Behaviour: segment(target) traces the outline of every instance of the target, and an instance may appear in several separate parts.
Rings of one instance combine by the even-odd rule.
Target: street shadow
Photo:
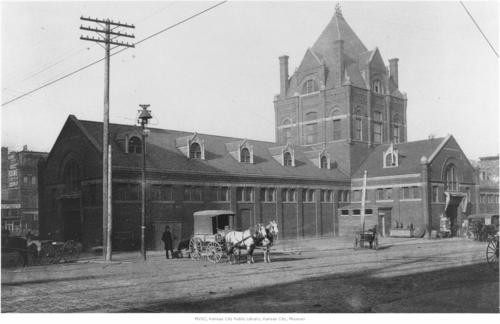
[[[2,282],[1,286],[4,287],[22,286],[23,285],[35,284],[54,283],[67,282],[83,280],[88,280],[99,279],[109,277],[113,277],[116,275],[110,274],[106,275],[92,275],[82,276],[63,278],[51,279],[53,278],[43,279],[33,280],[29,280],[10,282],[6,283]]]
[[[308,278],[275,285],[270,285],[233,293],[230,288],[214,291],[203,291],[203,286],[196,297],[167,299],[163,301],[122,310],[122,312],[210,313],[348,313],[371,312],[409,313],[497,313],[499,301],[498,288],[498,272],[484,263],[443,268],[436,270],[426,271],[418,267],[418,262],[426,262],[427,258],[412,258],[396,264],[384,265],[374,269],[314,276],[313,272]],[[410,265],[414,266],[409,270]]]

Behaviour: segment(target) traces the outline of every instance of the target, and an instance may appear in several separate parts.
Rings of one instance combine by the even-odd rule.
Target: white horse
[[[242,232],[240,231],[232,231],[228,232],[225,236],[225,241],[226,245],[227,253],[230,263],[232,256],[234,259],[234,249],[237,248],[240,256],[241,249],[246,249],[247,253],[247,264],[254,263],[253,254],[256,245],[266,238],[266,230],[264,226],[260,224],[258,224]],[[239,255],[238,260],[239,262]]]
[[[273,244],[275,239],[277,239],[279,231],[278,228],[277,222],[273,219],[270,223],[264,226],[266,231],[266,235],[265,239],[261,240],[257,245],[263,248],[264,250],[264,261],[267,263],[271,263],[270,254],[270,249]]]

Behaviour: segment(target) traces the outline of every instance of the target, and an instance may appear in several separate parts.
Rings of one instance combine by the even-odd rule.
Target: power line
[[[466,7],[462,1],[460,1],[460,3],[467,13],[477,28],[489,45],[497,57],[498,59],[499,55],[498,54],[489,40],[483,32],[474,18]]]
[[[36,88],[16,97],[12,99],[2,103],[1,106],[5,106],[22,98],[36,92],[57,82],[67,78],[100,62],[106,59],[103,57],[78,69],[67,74],[52,81],[46,83]],[[182,24],[219,6],[227,2],[227,0],[218,3],[201,11],[200,11],[195,14],[157,32],[135,43],[137,45],[158,35]],[[128,46],[110,54],[112,56],[120,53],[128,49]]]

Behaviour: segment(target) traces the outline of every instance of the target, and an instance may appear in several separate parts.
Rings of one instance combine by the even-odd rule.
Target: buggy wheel
[[[189,247],[190,257],[192,260],[196,261],[200,260],[202,251],[202,243],[201,239],[196,237],[192,237],[189,243]]]
[[[58,258],[58,252],[55,247],[51,244],[44,244],[41,249],[40,254],[40,264],[43,265],[51,264],[55,263]]]
[[[64,262],[73,262],[77,260],[80,252],[78,246],[76,242],[72,240],[65,242],[62,248],[62,258]]]
[[[486,258],[488,263],[492,266],[498,266],[499,258],[498,260],[499,254],[499,242],[498,237],[494,237],[489,240],[486,252]]]
[[[206,253],[207,257],[210,262],[216,263],[220,262],[220,261],[222,257],[222,249],[220,245],[216,242],[210,242],[206,247]]]
[[[354,244],[353,248],[356,250],[358,247],[358,242],[359,244],[358,239],[357,235],[354,239]]]

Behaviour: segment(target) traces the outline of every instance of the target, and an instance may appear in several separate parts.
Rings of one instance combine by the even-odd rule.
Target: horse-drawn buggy
[[[15,266],[23,266],[42,265],[53,264],[61,262],[70,262],[78,259],[81,248],[79,244],[72,240],[61,242],[48,239],[44,240],[41,240],[29,234],[25,237],[19,236],[8,236],[2,237],[2,255],[7,264]]]
[[[236,248],[239,253],[241,249],[247,250],[247,263],[253,263],[253,252],[256,247],[264,247],[265,261],[270,263],[269,251],[272,244],[278,233],[277,224],[274,220],[267,225],[258,224],[243,231],[234,230],[235,216],[234,212],[226,210],[205,210],[193,213],[194,221],[194,233],[189,243],[189,251],[191,259],[196,260],[205,259],[216,264],[222,261],[227,261],[231,262]]]
[[[378,239],[378,235],[376,226],[366,231],[363,231],[355,232],[354,239],[354,249],[368,247],[377,250],[379,244]]]

